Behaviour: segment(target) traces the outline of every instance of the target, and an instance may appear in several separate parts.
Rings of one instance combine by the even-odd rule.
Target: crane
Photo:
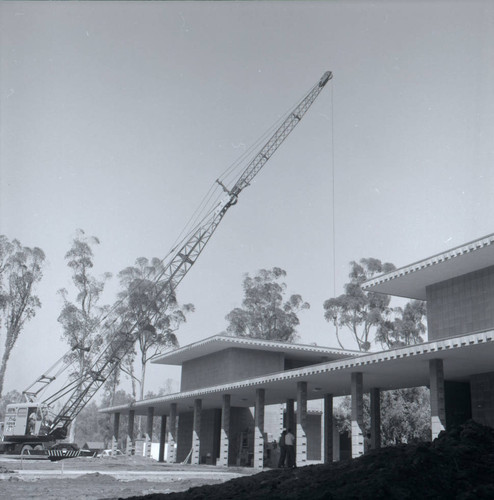
[[[91,399],[133,347],[136,337],[142,326],[136,323],[129,328],[121,329],[115,327],[104,347],[100,347],[93,363],[80,377],[70,381],[52,395],[37,404],[38,397],[43,390],[57,378],[47,372],[40,377],[23,392],[28,402],[23,404],[27,410],[22,412],[26,420],[16,420],[14,412],[16,404],[7,409],[7,419],[4,430],[4,438],[21,445],[30,446],[66,438],[68,428],[73,420]],[[185,276],[194,264],[212,236],[230,207],[236,204],[241,193],[252,181],[301,120],[332,76],[332,72],[327,71],[288,115],[281,124],[243,170],[234,184],[229,190],[223,182],[217,180],[223,191],[222,197],[185,238],[170,252],[170,256],[154,283],[156,295],[171,296]],[[37,408],[43,413],[65,398],[63,405],[50,420],[43,433],[29,433],[28,413]],[[74,349],[85,349],[85,346],[75,346]],[[17,404],[17,410],[21,409],[22,404]]]

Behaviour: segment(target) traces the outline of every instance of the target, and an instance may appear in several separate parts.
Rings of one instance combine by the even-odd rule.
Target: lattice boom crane
[[[66,437],[68,428],[73,420],[110,376],[133,346],[140,326],[136,324],[122,335],[117,331],[105,347],[101,348],[94,363],[80,378],[71,381],[54,394],[40,403],[36,402],[38,395],[56,378],[45,374],[40,377],[24,392],[29,403],[10,405],[7,411],[4,433],[4,440],[12,441],[18,445],[33,447]],[[174,249],[155,285],[159,294],[172,294],[196,261],[230,207],[236,204],[240,194],[251,182],[300,121],[324,87],[332,77],[332,73],[327,71],[277,129],[244,169],[231,189],[227,188],[222,182],[218,181],[225,193],[219,202],[201,221],[178,248]],[[59,411],[54,415],[44,433],[38,432],[30,433],[28,417],[32,410],[47,409],[63,398],[68,398]],[[22,420],[19,412],[26,417]]]

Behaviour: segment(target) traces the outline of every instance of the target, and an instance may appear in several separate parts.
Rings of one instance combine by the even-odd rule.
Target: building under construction
[[[369,392],[371,405],[371,447],[380,448],[380,391],[421,386],[430,387],[432,440],[443,430],[471,419],[494,428],[494,234],[401,268],[368,281],[363,287],[367,291],[427,301],[429,341],[423,343],[380,352],[360,353],[329,348],[217,336],[203,340],[162,356],[155,363],[180,365],[182,369],[181,389],[178,393],[103,410],[114,415],[115,438],[126,432],[130,450],[133,439],[133,421],[136,415],[146,415],[149,440],[154,418],[161,418],[160,459],[170,462],[183,461],[190,455],[191,463],[198,464],[206,461],[223,466],[238,464],[247,457],[248,463],[259,469],[269,465],[270,437],[276,438],[283,427],[291,427],[296,435],[296,460],[298,467],[314,461],[330,462],[341,457],[340,441],[333,422],[333,397],[351,395],[351,457],[357,457],[364,453],[363,395]],[[307,408],[311,400],[319,400],[323,412],[315,418]],[[120,414],[129,415],[129,429],[119,429]]]

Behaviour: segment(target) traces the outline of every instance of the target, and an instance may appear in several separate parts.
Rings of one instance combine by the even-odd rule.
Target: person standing
[[[285,444],[287,460],[287,465],[290,469],[296,467],[295,458],[295,436],[292,434],[291,429],[288,429],[285,438]]]
[[[279,440],[280,455],[278,463],[278,468],[286,467],[285,466],[286,454],[286,450],[285,437],[287,433],[286,429],[283,429],[282,433]]]
[[[27,427],[28,431],[27,434],[32,435],[36,434],[35,433],[36,423],[37,420],[35,411],[34,411],[29,415],[28,419],[28,423]]]

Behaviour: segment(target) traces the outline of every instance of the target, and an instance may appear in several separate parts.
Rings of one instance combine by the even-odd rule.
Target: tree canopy
[[[70,249],[65,256],[68,266],[72,271],[71,279],[76,291],[75,300],[71,301],[69,292],[65,288],[58,290],[63,300],[63,306],[58,319],[62,326],[63,330],[62,336],[74,351],[73,355],[79,359],[81,366],[81,370],[87,365],[92,355],[90,348],[96,342],[102,343],[98,335],[98,330],[101,314],[109,307],[98,305],[107,280],[111,277],[111,273],[106,273],[99,279],[91,274],[94,258],[93,247],[99,244],[98,238],[86,236],[83,230],[78,230]]]
[[[181,324],[185,322],[188,314],[194,311],[194,306],[190,304],[179,305],[174,291],[169,288],[166,282],[160,281],[163,271],[163,262],[157,258],[149,259],[142,257],[137,259],[135,265],[125,268],[118,275],[122,289],[119,295],[119,304],[116,311],[121,320],[119,328],[135,338],[136,348],[122,361],[121,368],[130,375],[133,384],[133,391],[136,396],[135,381],[140,384],[139,399],[143,399],[147,363],[167,350],[178,346],[176,333]],[[136,373],[135,366],[136,359],[140,367],[140,374]]]
[[[282,281],[286,276],[286,271],[277,267],[268,270],[262,269],[253,277],[246,274],[243,281],[244,298],[242,302],[242,307],[233,309],[226,317],[228,323],[227,332],[235,336],[292,342],[296,339],[296,328],[299,324],[297,313],[310,307],[309,303],[305,302],[300,295],[295,294],[285,299],[287,285]]]
[[[345,294],[327,300],[323,303],[325,319],[335,325],[337,338],[340,347],[344,347],[339,328],[344,327],[350,334],[361,351],[369,351],[373,342],[377,342],[383,347],[389,348],[421,342],[426,330],[423,320],[426,313],[425,303],[421,301],[410,301],[403,307],[390,307],[391,297],[387,295],[371,292],[363,292],[362,284],[376,275],[383,274],[394,270],[395,266],[391,263],[383,263],[377,258],[365,258],[357,262],[353,260],[350,264],[349,282],[344,285]]]
[[[42,279],[45,256],[42,250],[36,247],[32,248],[22,246],[18,240],[9,241],[6,236],[0,234],[0,326],[5,333],[0,332],[4,337],[3,353],[0,365],[0,397],[2,393],[7,365],[13,348],[26,322],[33,318],[41,305],[39,298],[34,294],[36,284]]]
[[[68,356],[67,362],[72,363],[71,377],[77,377],[83,374],[91,365],[98,347],[102,344],[103,339],[99,331],[100,317],[103,312],[107,310],[107,306],[99,306],[99,302],[107,280],[111,277],[111,273],[105,273],[102,278],[98,279],[91,274],[94,259],[93,246],[100,244],[97,237],[87,237],[83,230],[78,230],[70,248],[65,257],[68,266],[72,271],[72,282],[76,291],[74,302],[69,299],[69,292],[65,289],[58,290],[63,300],[63,306],[58,319],[62,326],[62,337],[70,346],[72,350]],[[75,435],[76,419],[71,424],[70,439],[73,440]]]
[[[427,441],[431,439],[430,392],[426,387],[416,387],[414,388],[400,389],[380,392],[381,420],[380,434],[383,446],[387,446],[410,442],[414,440]],[[340,432],[345,431],[351,433],[351,396],[343,396],[334,409],[334,416],[337,428]],[[364,394],[363,400],[364,422],[365,433],[370,431],[370,399],[368,394]]]
[[[328,322],[333,322],[336,328],[336,334],[340,347],[344,348],[340,327],[345,328],[345,332],[349,332],[361,351],[369,351],[373,341],[386,349],[421,342],[426,331],[424,320],[426,313],[425,302],[413,300],[408,302],[402,307],[391,307],[391,297],[386,295],[362,291],[362,284],[373,277],[394,270],[395,266],[390,263],[383,263],[374,257],[350,263],[349,281],[344,287],[345,293],[335,298],[329,299],[324,302],[325,317]],[[429,391],[423,387],[381,392],[381,433],[384,445],[406,442],[415,439],[428,439],[430,435],[430,414]],[[350,397],[345,397],[335,409],[335,417],[341,430],[350,430]],[[364,418],[366,427],[369,428],[369,409],[368,396],[364,396]]]
[[[414,344],[423,342],[423,337],[426,333],[426,327],[423,321],[426,316],[426,303],[418,300],[413,300],[406,303],[404,307],[397,307],[393,308],[393,317],[382,320],[377,327],[375,340],[385,347],[390,348]]]
[[[24,399],[22,395],[19,391],[15,390],[11,390],[4,395],[0,397],[0,422],[4,422],[5,415],[6,413],[6,409],[7,405],[14,403],[18,403],[24,401]]]

